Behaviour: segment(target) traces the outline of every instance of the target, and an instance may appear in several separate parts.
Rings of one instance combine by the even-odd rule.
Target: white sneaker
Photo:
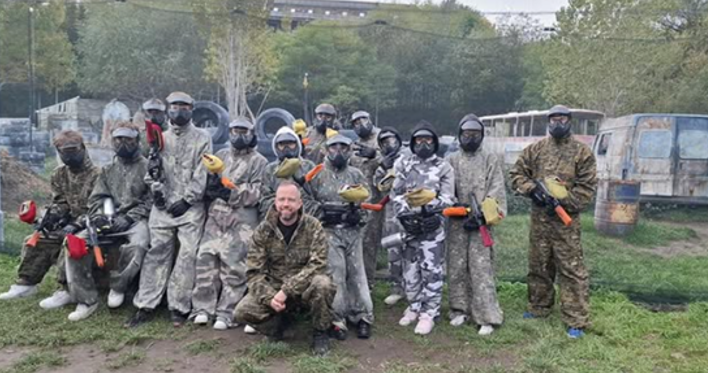
[[[418,314],[414,312],[410,311],[409,307],[405,311],[404,315],[399,321],[399,325],[404,326],[408,326],[418,319]]]
[[[246,325],[244,328],[244,333],[252,335],[258,334],[258,331],[249,325]]]
[[[217,319],[214,324],[213,327],[214,330],[219,330],[221,331],[226,330],[229,328],[226,322],[220,319]]]
[[[116,308],[120,307],[123,303],[124,302],[125,294],[112,290],[111,289],[108,295],[107,304],[109,308]]]
[[[68,317],[69,321],[79,321],[87,318],[97,310],[99,304],[98,302],[90,306],[82,303],[78,304],[75,311],[70,313]]]
[[[424,335],[429,334],[432,330],[435,324],[433,318],[424,313],[420,315],[420,318],[414,330],[415,334]]]
[[[450,325],[456,327],[458,327],[462,325],[466,322],[468,318],[466,315],[462,314],[456,316],[450,321]]]
[[[0,300],[7,300],[19,298],[28,297],[33,295],[37,293],[37,285],[21,285],[13,284],[7,292],[0,294]]]
[[[494,327],[491,325],[482,325],[479,330],[478,333],[478,334],[482,336],[486,336],[492,334],[494,330]]]
[[[204,325],[208,323],[209,319],[208,315],[204,313],[199,313],[194,319],[194,324],[199,325]]]
[[[399,294],[391,294],[384,299],[384,303],[387,305],[394,305],[402,299],[403,299],[403,296]]]
[[[65,306],[74,302],[71,296],[67,291],[63,290],[58,290],[50,297],[46,298],[39,303],[40,307],[46,310],[58,308]]]

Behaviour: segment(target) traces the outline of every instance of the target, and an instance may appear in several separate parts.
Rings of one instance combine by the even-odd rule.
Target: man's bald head
[[[279,218],[282,223],[286,225],[292,225],[297,221],[299,212],[303,204],[300,191],[297,185],[290,181],[283,181],[278,187],[276,191],[275,202],[275,206],[276,210],[279,214]]]

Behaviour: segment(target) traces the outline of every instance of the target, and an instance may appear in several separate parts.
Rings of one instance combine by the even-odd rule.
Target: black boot
[[[329,353],[330,349],[329,341],[329,337],[325,331],[318,331],[316,330],[313,335],[313,345],[312,347],[314,356],[321,356],[319,357],[325,356]]]
[[[331,329],[329,330],[329,334],[331,337],[341,341],[343,341],[347,339],[347,332],[346,330],[339,327],[340,326],[333,325]]]
[[[357,337],[360,339],[369,339],[371,335],[371,325],[364,321],[362,320],[358,322],[357,329]]]
[[[184,314],[178,311],[174,310],[170,312],[170,319],[174,327],[177,328],[181,327],[187,320],[188,318],[188,314]]]
[[[153,315],[152,310],[148,309],[139,309],[129,320],[124,323],[124,328],[134,328],[139,326],[151,320]]]

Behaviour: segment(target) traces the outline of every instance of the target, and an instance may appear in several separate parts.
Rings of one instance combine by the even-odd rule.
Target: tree
[[[79,86],[82,92],[104,98],[117,98],[140,102],[150,97],[165,97],[169,92],[177,90],[189,92],[197,98],[201,96],[206,86],[203,80],[203,52],[206,44],[198,32],[192,13],[171,9],[155,9],[139,3],[114,3],[108,4],[87,5],[86,18],[79,30],[79,40],[77,48],[80,55]]]
[[[218,83],[224,90],[230,117],[249,116],[254,120],[255,116],[248,104],[249,97],[260,93],[267,97],[268,86],[276,65],[270,41],[272,31],[268,29],[265,21],[268,15],[268,0],[207,0],[194,5],[201,24],[209,25],[205,72],[207,79]]]
[[[295,103],[300,103],[303,92],[303,76],[308,73],[308,90],[313,103],[329,102],[338,107],[341,113],[346,114],[362,109],[372,111],[374,116],[376,108],[383,109],[393,105],[396,91],[393,85],[396,73],[393,67],[378,60],[374,50],[365,44],[355,31],[328,23],[316,23],[300,27],[291,33],[282,33],[277,35],[275,46],[280,64],[277,75],[277,87],[274,91],[273,101],[289,109],[300,111],[300,107]]]

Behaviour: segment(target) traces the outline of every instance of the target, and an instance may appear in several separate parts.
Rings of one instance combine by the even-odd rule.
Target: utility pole
[[[29,143],[31,153],[34,149],[33,136],[33,128],[35,120],[34,110],[35,112],[35,98],[34,75],[34,51],[33,44],[34,40],[33,29],[33,15],[34,11],[33,4],[29,2],[28,13],[28,57],[29,65],[28,63],[29,97]]]

